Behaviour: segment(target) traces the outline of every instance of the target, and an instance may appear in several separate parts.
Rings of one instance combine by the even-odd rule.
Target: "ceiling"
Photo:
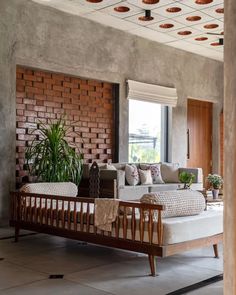
[[[219,45],[219,38],[223,38],[224,18],[224,11],[223,0],[158,0],[154,1],[150,0],[32,0],[35,2],[50,6],[100,23],[109,26],[161,43],[217,60],[223,61],[223,45]],[[211,2],[207,4],[199,4],[196,2]],[[152,4],[145,4],[144,2],[159,2]],[[147,17],[145,19],[145,9]],[[217,33],[222,35],[213,35]],[[151,17],[147,14],[151,13]]]

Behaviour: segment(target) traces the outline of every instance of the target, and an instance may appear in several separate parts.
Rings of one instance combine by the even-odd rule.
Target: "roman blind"
[[[177,104],[177,93],[176,88],[165,87],[157,85],[144,83],[131,80],[127,80],[128,86],[128,94],[127,98],[130,99],[140,100],[145,101],[162,104],[163,105],[175,107]]]

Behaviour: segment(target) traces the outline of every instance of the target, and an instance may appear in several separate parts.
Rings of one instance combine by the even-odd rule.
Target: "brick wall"
[[[23,170],[23,166],[25,159],[25,150],[27,146],[36,136],[37,123],[40,121],[47,124],[51,120],[57,119],[64,115],[66,116],[66,124],[71,127],[72,132],[67,140],[81,149],[84,154],[85,162],[91,162],[96,159],[99,162],[106,162],[114,159],[114,102],[112,89],[113,85],[109,83],[79,78],[61,74],[51,73],[39,70],[34,70],[22,67],[17,67],[16,72],[16,177],[17,183],[22,183],[22,177],[27,176],[27,172]]]

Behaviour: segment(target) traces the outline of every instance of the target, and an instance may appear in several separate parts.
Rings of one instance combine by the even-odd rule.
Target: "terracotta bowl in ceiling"
[[[194,39],[197,41],[205,41],[209,39],[206,37],[198,37]]]
[[[223,14],[224,12],[224,8],[217,8],[215,11],[216,13]]]
[[[178,34],[181,35],[188,35],[192,34],[192,32],[187,30],[183,31],[179,31]]]
[[[174,27],[174,25],[170,23],[167,23],[159,25],[160,28],[167,29]]]
[[[213,0],[196,0],[195,3],[201,5],[209,4],[213,2]]]
[[[87,2],[94,3],[99,3],[103,1],[104,0],[86,0]]]
[[[154,19],[154,17],[150,16],[140,16],[138,19],[141,21],[150,21]]]
[[[115,7],[114,9],[116,12],[125,13],[123,12],[127,12],[131,9],[129,7],[125,6],[117,6],[119,7]]]
[[[167,8],[166,11],[170,13],[176,13],[181,11],[182,9],[179,7],[169,7],[171,8]]]
[[[158,0],[143,0],[141,1],[145,4],[156,4],[160,1]]]
[[[217,24],[208,24],[204,25],[204,28],[207,29],[213,29],[219,27],[219,25]]]
[[[188,21],[192,21],[190,22],[197,21],[201,20],[201,17],[199,16],[190,16],[185,19]]]
[[[223,45],[218,42],[214,42],[209,45],[214,46],[221,46]]]

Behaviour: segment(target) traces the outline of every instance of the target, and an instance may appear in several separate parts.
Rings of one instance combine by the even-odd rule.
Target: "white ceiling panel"
[[[166,18],[174,18],[184,14],[190,13],[194,11],[194,9],[188,6],[180,4],[182,3],[180,2],[174,2],[172,1],[169,5],[165,5],[157,8],[153,10],[153,12],[163,16]],[[166,10],[170,8],[174,8],[176,7],[180,9],[182,9],[178,12],[169,12]]]
[[[206,22],[207,23],[198,24],[200,25],[195,25],[194,28],[201,31],[205,33],[208,32],[217,32],[221,33],[224,29],[224,23],[220,20],[218,20],[214,19],[214,20]],[[212,25],[212,29],[211,27]],[[217,27],[214,27],[215,26]]]
[[[110,6],[100,10],[100,12],[106,13],[113,16],[120,18],[127,18],[127,17],[135,15],[141,13],[143,14],[143,10],[140,8],[129,3],[126,2],[128,1],[124,1],[124,2],[119,3],[115,5]],[[128,8],[130,10],[126,12],[119,12],[114,9],[120,7],[125,7],[124,6]]]
[[[223,19],[224,17],[224,13],[220,13],[216,11],[218,11],[223,8],[224,8],[223,1],[222,2],[220,5],[218,5],[207,8],[201,11],[208,15],[214,18],[219,19]]]
[[[194,26],[199,24],[204,23],[208,21],[212,21],[213,19],[212,17],[208,16],[205,14],[199,11],[195,11],[189,14],[182,15],[178,17],[175,17],[175,20],[183,24],[187,27],[190,26]],[[190,17],[200,17],[200,19],[196,21],[190,21],[186,19]]]
[[[208,4],[198,4],[194,1],[196,0],[181,0],[181,4],[188,6],[194,9],[195,10],[202,10],[208,8],[217,4],[223,3],[222,2],[222,0],[215,0]]]
[[[224,26],[224,14],[222,10],[224,6],[223,0],[213,0],[211,3],[202,5],[196,4],[195,0],[160,0],[155,4],[146,4],[141,0],[101,0],[101,2],[96,3],[85,0],[30,0],[63,11],[67,13],[74,14],[111,27],[160,43],[166,44],[180,49],[218,60],[223,60],[223,46],[212,46],[211,43],[217,42],[222,35],[214,35],[206,34],[207,32],[218,33],[222,33]],[[145,10],[149,10],[149,15],[150,13],[154,20],[142,21],[138,19],[145,15]],[[185,18],[193,16],[201,17],[195,21],[189,21]],[[201,41],[194,40],[198,37],[204,37],[209,39]],[[159,27],[165,24],[170,24],[174,25],[166,28]],[[208,27],[203,27],[206,25],[212,25],[216,26]],[[172,8],[172,12],[167,11],[168,8]],[[190,31],[192,34],[185,34]],[[185,32],[180,35],[179,32]],[[179,10],[174,9],[176,6]]]
[[[164,5],[173,3],[173,0],[160,0],[159,3],[155,4],[145,4],[141,1],[143,0],[127,0],[128,3],[135,5],[143,9],[152,9],[152,10],[156,8],[160,7]]]
[[[83,6],[90,7],[88,8],[93,8],[95,10],[104,8],[118,3],[122,2],[122,0],[108,0],[97,3],[87,2],[89,1],[83,0],[64,0],[67,1],[74,1]]]
[[[148,26],[155,23],[159,22],[165,19],[165,18],[160,15],[152,13],[153,20],[149,21],[143,21],[138,18],[144,16],[144,12],[141,13],[127,18],[125,19],[131,22],[133,22],[141,26]]]
[[[164,33],[170,32],[174,30],[183,28],[184,26],[184,25],[180,23],[175,21],[172,19],[165,19],[164,21],[153,24],[148,26],[148,28],[150,28],[156,31]],[[168,28],[169,25],[173,26]],[[165,24],[167,27],[167,28],[165,28]],[[163,25],[164,27],[164,28],[162,27]]]
[[[201,31],[198,30],[192,27],[188,27],[187,29],[185,28],[180,29],[169,32],[168,31],[168,35],[172,36],[179,40],[185,39],[190,37],[191,36],[195,36],[201,34]],[[177,33],[182,32],[186,32],[184,31],[191,32],[191,34],[187,35],[181,35]]]

